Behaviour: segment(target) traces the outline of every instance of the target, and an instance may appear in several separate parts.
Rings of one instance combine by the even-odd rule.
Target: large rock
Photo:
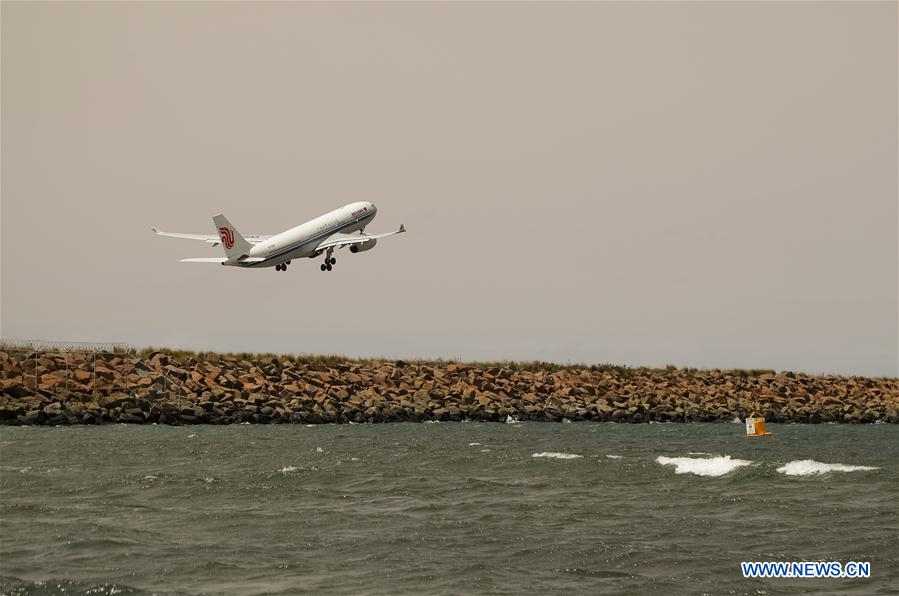
[[[899,423],[899,390],[896,379],[823,377],[767,372],[693,371],[610,368],[547,370],[524,370],[501,366],[483,368],[468,364],[357,362],[336,363],[292,361],[268,357],[251,360],[219,355],[177,358],[159,352],[138,359],[119,355],[99,358],[82,355],[24,357],[0,351],[0,422],[8,424],[96,423],[107,421],[186,423],[377,421],[436,419],[500,420],[511,414],[531,420],[614,420],[632,422],[652,420],[728,421],[759,408],[771,421],[872,423],[878,421]],[[94,387],[94,361],[98,383]]]

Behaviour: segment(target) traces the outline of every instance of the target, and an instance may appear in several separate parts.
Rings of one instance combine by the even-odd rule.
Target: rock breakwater
[[[316,358],[150,352],[139,356],[122,354],[50,353],[4,351],[0,353],[0,424],[45,425],[125,423],[193,424],[278,423],[321,423],[484,420],[587,421],[643,422],[733,421],[756,410],[772,422],[899,423],[899,384],[895,378],[822,376],[788,373],[677,369],[634,369],[613,366],[561,367],[546,364],[500,365],[448,362],[362,361]]]

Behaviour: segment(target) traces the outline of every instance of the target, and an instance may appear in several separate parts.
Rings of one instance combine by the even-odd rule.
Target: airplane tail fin
[[[214,223],[221,241],[221,243],[229,260],[236,259],[249,253],[251,246],[240,234],[223,214],[218,214],[213,217]]]

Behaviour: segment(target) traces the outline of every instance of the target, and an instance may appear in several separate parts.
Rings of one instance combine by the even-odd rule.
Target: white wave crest
[[[294,466],[284,466],[278,471],[283,474],[287,474],[296,471],[298,468]]]
[[[705,458],[699,458],[677,457],[673,458],[660,456],[655,459],[660,465],[671,465],[675,466],[675,473],[680,474],[690,473],[701,476],[715,477],[724,475],[738,468],[752,464],[752,462],[747,460],[733,459],[729,456]]]
[[[566,459],[572,459],[581,458],[584,456],[577,454],[566,453],[556,452],[541,452],[532,454],[532,458],[543,458]]]
[[[520,421],[516,419],[512,416],[511,415],[507,415],[507,417],[505,421],[506,424],[518,424]]]
[[[608,454],[610,455],[606,455],[606,458],[611,459],[622,459],[623,456],[618,455],[614,455]]]
[[[818,475],[835,472],[870,471],[879,469],[880,468],[868,466],[824,463],[808,459],[810,460],[795,460],[788,463],[781,467],[777,468],[777,472],[790,476],[803,476]]]

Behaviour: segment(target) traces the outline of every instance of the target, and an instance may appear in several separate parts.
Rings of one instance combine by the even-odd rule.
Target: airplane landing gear
[[[276,268],[275,266],[276,271],[286,271],[289,260],[288,262],[276,265]]]
[[[333,248],[327,249],[326,257],[324,263],[320,267],[321,271],[331,271],[335,263],[336,265],[336,258],[332,257],[333,252]]]

